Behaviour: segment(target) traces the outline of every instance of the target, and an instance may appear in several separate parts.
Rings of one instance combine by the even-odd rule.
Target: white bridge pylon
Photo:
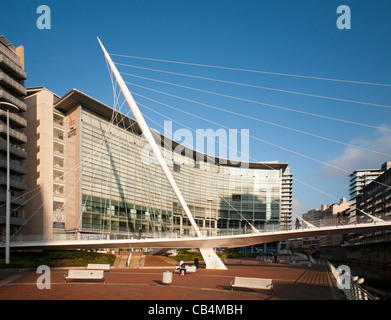
[[[190,211],[184,198],[173,177],[149,128],[144,118],[128,88],[117,69],[110,56],[98,37],[98,40],[108,63],[119,86],[123,95],[133,114],[138,125],[149,144],[156,158],[172,189],[178,199],[198,237],[203,237]],[[203,247],[204,248],[199,247],[200,251],[206,264],[206,268],[213,269],[220,269],[225,270],[227,268],[211,247],[207,248]]]

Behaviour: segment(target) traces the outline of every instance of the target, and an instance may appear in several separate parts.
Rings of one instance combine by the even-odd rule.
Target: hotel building
[[[26,217],[31,224],[27,233],[41,234],[54,238],[64,237],[68,234],[75,234],[82,239],[138,236],[139,230],[146,236],[174,236],[193,235],[192,227],[148,145],[135,121],[104,104],[75,89],[60,98],[45,88],[31,88],[26,99],[29,116],[29,135],[33,136],[29,151],[28,187],[31,197],[26,208]],[[218,235],[251,232],[251,225],[258,229],[267,230],[286,228],[290,220],[292,191],[292,177],[286,164],[274,162],[256,163],[246,163],[247,168],[218,158],[208,162],[205,155],[189,149],[155,132],[155,137],[160,144],[162,153],[202,233],[206,235]]]

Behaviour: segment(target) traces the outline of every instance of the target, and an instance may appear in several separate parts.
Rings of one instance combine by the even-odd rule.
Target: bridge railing
[[[80,230],[79,232],[64,234],[42,235],[30,235],[16,234],[11,237],[11,242],[34,241],[63,240],[102,240],[133,239],[164,238],[171,239],[193,237],[197,237],[193,229],[186,229],[186,231],[180,234],[178,231],[143,231],[141,235],[137,232],[124,232],[116,234],[96,233],[91,233],[91,230]],[[345,216],[340,217],[336,215],[316,220],[301,220],[299,229],[303,229],[327,227],[336,227],[346,225],[358,225],[364,223],[379,223],[370,217],[362,214],[353,217]],[[253,227],[247,225],[240,228],[226,228],[201,230],[203,236],[224,236],[250,234],[254,233]],[[275,222],[265,223],[258,229],[258,233],[296,230],[294,220],[290,228],[283,230],[278,222],[274,221]],[[5,243],[5,238],[3,234],[0,238],[1,243]]]
[[[171,231],[164,232],[164,231],[135,232],[113,234],[99,233],[88,233],[86,229],[79,232],[63,234],[43,235],[35,234],[31,235],[21,234],[16,234],[11,237],[11,242],[23,242],[46,241],[88,240],[105,240],[138,239],[145,239],[160,238],[173,239],[180,238],[197,237],[196,233],[193,230],[189,229],[180,235],[179,232]],[[233,228],[225,229],[201,230],[203,236],[224,236],[235,235],[250,234],[254,232],[251,227],[247,226],[247,228]],[[262,228],[257,231],[261,232],[280,231],[279,225],[274,223],[272,224],[265,224]],[[0,238],[1,243],[5,243],[5,237],[3,234]]]
[[[363,213],[359,213],[359,214],[351,216],[347,215],[339,215],[335,214],[320,218],[316,219],[309,219],[305,220],[299,217],[299,221],[300,225],[298,229],[306,229],[316,227],[316,228],[327,227],[334,227],[350,225],[356,225],[372,223],[376,224],[380,222],[389,220],[384,217],[380,217],[372,216],[372,217]],[[291,230],[297,229],[296,226],[295,221],[292,221]]]
[[[358,284],[354,278],[350,273],[347,279],[342,280],[341,277],[346,277],[339,273],[337,268],[335,268],[333,264],[328,261],[327,260],[327,264],[332,274],[337,282],[337,287],[342,290],[344,294],[348,300],[379,300],[378,298],[370,293],[359,284]]]

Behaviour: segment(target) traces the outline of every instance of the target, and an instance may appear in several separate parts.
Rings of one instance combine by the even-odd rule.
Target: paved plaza
[[[41,274],[37,274],[35,270],[25,271],[8,271],[4,270],[0,272],[0,300],[223,300],[227,301],[242,300],[337,300],[342,298],[333,278],[325,266],[315,265],[310,268],[285,264],[260,264],[256,261],[236,260],[229,260],[226,264],[229,270],[206,270],[202,264],[196,273],[190,273],[185,276],[173,273],[171,285],[166,285],[162,283],[163,270],[173,270],[173,266],[168,265],[152,265],[153,261],[147,259],[145,264],[136,268],[114,268],[109,272],[105,272],[105,283],[79,282],[65,283],[64,278],[67,268],[51,268],[51,289],[38,289],[37,280]],[[274,295],[268,290],[235,289],[231,291],[230,283],[236,276],[274,279]]]

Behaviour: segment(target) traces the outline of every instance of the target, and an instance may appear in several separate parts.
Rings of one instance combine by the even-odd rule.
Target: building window
[[[173,167],[174,171],[179,173],[180,171],[180,165],[175,163],[174,163]]]
[[[241,195],[239,194],[233,194],[232,197],[232,201],[241,201]]]

